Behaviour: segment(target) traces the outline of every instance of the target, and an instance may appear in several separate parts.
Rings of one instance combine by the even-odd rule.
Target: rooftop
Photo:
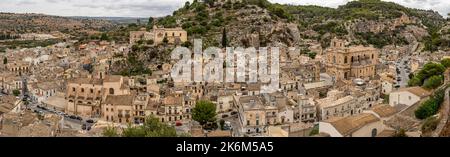
[[[133,104],[134,96],[135,95],[109,95],[106,97],[105,104],[120,105],[131,105]]]
[[[393,115],[399,111],[395,108],[389,105],[384,104],[382,105],[377,105],[372,108],[373,111],[381,117],[388,117]]]
[[[375,116],[374,114],[366,113],[356,115],[352,116],[343,118],[332,118],[326,121],[327,122],[334,126],[336,130],[344,136],[350,135],[351,134],[366,125],[375,122],[379,121],[380,119]]]
[[[353,96],[348,96],[341,98],[334,101],[325,101],[320,103],[320,107],[324,108],[336,106],[346,103],[351,101],[356,100]],[[331,98],[330,100],[332,100]]]
[[[428,91],[421,87],[411,87],[407,88],[401,89],[398,91],[396,92],[404,92],[406,91],[411,93],[417,96],[422,98],[427,97],[431,95],[431,92]]]
[[[309,83],[302,85],[304,86],[306,90],[317,88],[329,86],[333,85],[331,83],[324,81],[320,81],[322,82]]]

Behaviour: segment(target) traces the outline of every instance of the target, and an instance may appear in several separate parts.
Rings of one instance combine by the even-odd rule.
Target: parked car
[[[87,131],[91,130],[91,126],[86,125],[88,124],[83,124],[82,126],[82,130],[87,130]]]
[[[88,123],[94,123],[94,121],[95,120],[89,119],[85,121]]]
[[[82,121],[83,120],[80,116],[76,116],[76,119]]]
[[[239,113],[237,111],[233,111],[232,113],[231,111],[231,115],[237,115]]]
[[[223,113],[222,118],[228,118],[230,116],[226,114],[224,114]]]
[[[68,117],[72,119],[77,119],[77,116],[72,115],[70,116]]]

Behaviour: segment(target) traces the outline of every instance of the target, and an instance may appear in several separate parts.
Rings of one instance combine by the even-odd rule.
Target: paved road
[[[406,69],[411,65],[409,64],[405,64],[405,61],[409,61],[409,57],[407,56],[408,57],[404,57],[400,60],[401,61],[396,63],[397,67],[400,71],[397,76],[401,78],[401,79],[402,80],[398,81],[398,83],[402,89],[408,85],[409,77],[410,72],[409,74]]]
[[[450,109],[450,88],[447,88],[445,91],[445,96],[444,101],[441,108],[440,112],[441,116],[442,116],[440,121],[438,125],[432,135],[432,137],[439,137],[442,133],[443,129],[444,129],[448,122]]]
[[[85,124],[88,126],[92,126],[94,124],[86,123],[87,118],[82,121],[76,119],[72,119],[68,117],[63,116],[63,122],[62,120],[63,126],[67,126],[72,129],[77,130],[82,130],[82,125]],[[30,106],[30,108],[32,111],[36,111],[41,112],[45,115],[50,114],[58,114],[52,111],[47,109],[47,110],[40,108],[38,108],[36,103],[32,103]]]
[[[241,128],[239,121],[238,115],[236,114],[237,115],[230,116],[226,118],[222,118],[222,119],[231,123],[231,126],[233,130],[232,135],[234,137],[243,137],[243,136],[240,131],[240,126]],[[226,113],[224,114],[231,115],[230,113]],[[222,114],[218,115],[221,117]]]

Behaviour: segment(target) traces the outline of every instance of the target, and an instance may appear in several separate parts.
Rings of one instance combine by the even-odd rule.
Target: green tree
[[[195,106],[192,111],[192,118],[196,121],[200,123],[201,125],[205,125],[209,122],[215,122],[216,120],[216,105],[209,101],[202,100],[202,101],[197,102]]]
[[[392,137],[408,137],[406,134],[406,130],[404,129],[399,129],[398,131],[397,129]]]
[[[409,79],[413,79],[414,78],[414,74],[412,73],[411,73],[408,75]]]
[[[146,137],[146,132],[143,127],[137,126],[133,126],[129,125],[126,129],[123,130],[123,132],[122,136],[125,137]]]
[[[438,108],[439,105],[437,103],[434,99],[430,99],[421,104],[421,105],[415,112],[415,114],[416,118],[421,119],[425,119],[433,115],[438,111],[434,109],[437,108]]]
[[[317,54],[318,53],[313,52],[309,52],[308,55],[311,59],[315,59],[315,58]]]
[[[421,128],[421,131],[424,132],[430,132],[435,130],[436,129],[439,122],[440,121],[436,118],[434,117],[431,117],[427,118]]]
[[[109,36],[105,33],[102,33],[101,37],[99,38],[104,41],[108,41],[109,40]]]
[[[105,137],[119,137],[120,135],[118,134],[118,130],[114,127],[107,127],[104,131],[103,129],[102,135]]]
[[[153,45],[154,44],[154,40],[148,40],[145,42],[149,45]]]
[[[225,120],[221,119],[219,122],[221,130],[222,130],[226,129],[224,128],[225,124]]]
[[[223,28],[222,39],[222,47],[225,48],[228,46],[227,37],[227,33],[225,28]]]
[[[384,94],[386,95],[383,95],[383,103],[388,104],[389,104],[389,100],[390,96],[388,94]]]
[[[450,58],[446,58],[446,59],[441,60],[441,63],[444,67],[449,68],[450,66]]]
[[[7,64],[8,62],[7,58],[5,57],[4,56],[3,63],[3,64]]]
[[[118,136],[127,137],[178,137],[175,128],[159,121],[159,119],[152,116],[148,116],[150,117],[146,117],[145,122],[142,126],[133,126],[129,125],[128,128],[124,129],[122,135],[117,135],[117,130],[109,128],[105,128],[107,129],[103,131],[103,136],[108,137],[114,137]],[[187,136],[183,134],[179,136]]]
[[[192,45],[193,44],[189,41],[185,41],[187,42],[184,42],[181,46],[188,48],[190,48]]]
[[[422,82],[419,78],[415,77],[411,79],[408,81],[408,86],[412,87],[413,86],[421,86],[422,84]]]
[[[13,95],[15,96],[19,96],[21,92],[18,90],[13,90]]]
[[[434,76],[433,76],[428,79],[424,82],[424,87],[428,89],[434,89],[440,86],[441,84],[442,86],[443,81],[442,76],[438,76],[436,75]]]
[[[190,7],[190,2],[188,1],[186,1],[184,7],[184,9],[189,9]]]
[[[169,42],[167,37],[164,37],[163,39],[163,43],[165,44],[169,44],[167,43]]]
[[[309,136],[313,136],[319,134],[319,125],[315,125],[309,134]]]
[[[149,31],[153,28],[154,24],[154,18],[153,17],[149,17],[149,19],[147,25],[147,31]]]
[[[438,75],[442,75],[446,69],[442,64],[438,63],[428,62],[430,63],[425,64],[421,71],[420,71],[407,83],[411,86],[419,86],[423,85],[424,81],[428,79],[433,76]]]

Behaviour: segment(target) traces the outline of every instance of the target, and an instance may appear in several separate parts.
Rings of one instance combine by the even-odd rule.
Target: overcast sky
[[[183,5],[188,0],[0,0],[0,12],[29,13],[41,13],[53,15],[70,16],[99,16],[122,17],[137,17],[162,16],[171,14],[175,10]],[[445,16],[450,12],[450,0],[385,0],[388,1],[392,1],[403,5],[409,7],[425,9],[432,9],[438,11]],[[268,0],[273,2],[289,4],[314,5],[326,6],[334,8],[351,0]]]

